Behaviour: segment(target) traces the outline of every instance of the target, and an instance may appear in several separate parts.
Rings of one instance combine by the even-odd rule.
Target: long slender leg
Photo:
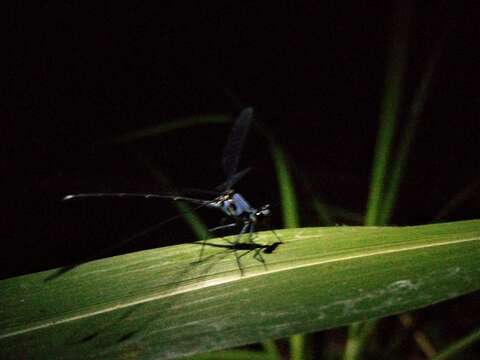
[[[243,277],[243,272],[241,267],[240,258],[246,255],[252,251],[254,251],[254,256],[253,256],[256,260],[261,262],[264,266],[266,269],[266,264],[264,259],[261,253],[262,248],[263,247],[260,246],[256,247],[252,247],[251,249],[239,256],[235,253],[236,255],[237,263],[241,271]],[[240,236],[248,231],[249,236],[248,240],[250,244],[255,245],[253,241],[254,226],[254,222],[248,221],[244,226],[241,231],[237,240],[238,241],[240,240]]]
[[[253,254],[254,259],[255,259],[260,262],[264,265],[265,269],[267,268],[265,260],[262,255],[261,252],[262,248],[257,248],[254,250],[255,252],[254,256]]]
[[[261,262],[264,266],[266,270],[267,268],[266,263],[261,253],[262,249],[265,249],[262,247],[257,247],[254,249],[254,253],[255,252],[253,256],[256,260]],[[249,238],[250,241],[253,245],[254,241],[253,242],[254,235],[255,223],[253,222],[252,221],[250,225]]]
[[[245,222],[241,230],[236,239],[234,244],[231,244],[234,246],[240,242],[241,237],[246,231],[250,224],[250,222]],[[241,275],[242,277],[244,273],[243,268],[240,261],[240,257],[242,257],[237,254],[237,250],[235,248],[234,250],[234,254],[236,258],[237,266],[238,266],[241,273]]]
[[[254,250],[255,252],[253,256],[254,258],[255,259],[260,262],[264,265],[265,269],[267,268],[266,263],[263,257],[261,252],[263,248],[264,247],[258,247]]]
[[[231,224],[227,224],[223,225],[208,229],[207,232],[209,233],[213,233],[216,231],[228,228],[234,227],[238,224],[234,223],[229,223]],[[202,260],[204,249],[206,242],[207,238],[202,241],[202,244],[199,259],[198,261],[200,262]]]
[[[240,259],[245,256],[249,254],[250,252],[254,251],[254,256],[253,254],[254,259],[264,264],[264,267],[267,268],[266,265],[266,263],[261,253],[261,250],[265,248],[263,246],[259,246],[257,247],[253,247],[240,255],[236,255],[237,259],[238,259],[237,262],[240,266]]]
[[[219,230],[228,228],[233,227],[237,225],[237,223],[229,223],[231,224],[227,224],[223,225],[208,229],[208,232],[214,232]]]
[[[247,229],[251,224],[251,222],[249,221],[247,222],[245,222],[240,232],[237,237],[236,242],[235,240],[235,244],[239,243],[240,240],[242,236],[246,231]]]
[[[254,222],[252,222],[250,223],[249,234],[249,242],[252,243],[253,243],[254,229]]]
[[[274,231],[271,227],[270,230],[274,235],[280,244],[281,243],[282,243],[281,239],[279,237],[275,231],[275,229]]]
[[[244,271],[240,261],[240,257],[242,257],[238,255],[236,250],[234,250],[234,254],[236,259],[237,265],[240,271],[242,277],[244,275]]]

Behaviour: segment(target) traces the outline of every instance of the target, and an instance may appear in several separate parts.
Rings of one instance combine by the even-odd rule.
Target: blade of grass
[[[393,209],[396,202],[401,180],[403,176],[411,146],[415,138],[415,135],[431,84],[433,75],[440,55],[443,44],[444,36],[441,36],[437,41],[427,64],[425,71],[413,98],[408,117],[408,122],[403,134],[395,160],[392,166],[392,172],[389,178],[387,189],[382,205],[382,212],[380,210],[378,224],[381,225],[388,224],[391,218]]]
[[[480,188],[480,176],[475,178],[475,179],[465,186],[456,194],[452,197],[438,213],[434,218],[434,222],[445,218],[451,211],[459,206],[473,196]]]
[[[327,204],[320,200],[315,196],[313,198],[313,206],[320,220],[322,225],[329,226],[335,225],[334,224],[334,222],[331,216],[331,209]],[[342,213],[346,215],[347,212]]]
[[[343,357],[345,359],[354,359],[360,351],[360,339],[361,329],[364,323],[357,323],[359,322],[351,324],[348,328],[347,339],[347,343],[345,349]]]
[[[332,211],[330,206],[329,206],[317,196],[313,186],[306,175],[299,169],[294,164],[291,160],[289,163],[293,163],[294,170],[302,185],[306,192],[311,196],[312,200],[312,204],[315,211],[320,221],[320,225],[331,226],[335,224],[335,223],[332,217]]]
[[[362,214],[345,208],[328,205],[325,205],[328,207],[328,211],[331,215],[329,216],[336,218],[343,219],[342,224],[354,225],[358,225],[363,224],[364,220],[364,218]],[[333,221],[331,225],[335,224]]]
[[[145,138],[157,136],[171,131],[199,125],[222,124],[230,123],[232,121],[231,117],[223,115],[206,115],[202,116],[196,116],[180,119],[178,119],[140,130],[126,133],[113,139],[114,142],[127,143]]]
[[[374,321],[358,322],[350,325],[348,329],[348,340],[344,355],[344,359],[354,359],[359,357],[362,353],[370,335],[375,329],[376,321],[372,320]]]
[[[109,359],[164,359],[190,355],[275,338],[345,325],[349,323],[408,311],[480,289],[480,269],[477,264],[480,253],[480,220],[411,227],[329,227],[277,230],[283,242],[273,254],[263,254],[265,264],[255,260],[252,253],[242,253],[243,277],[239,271],[234,251],[218,247],[206,247],[203,262],[198,261],[199,244],[187,244],[144,251],[85,263],[48,282],[57,269],[0,281],[0,358],[8,360],[21,358],[50,359],[54,358]],[[258,233],[257,243],[270,243],[277,240],[271,231]],[[229,244],[221,239],[214,239],[219,244]]]
[[[430,340],[424,332],[420,330],[415,328],[414,324],[414,320],[413,316],[408,313],[399,314],[398,318],[401,323],[412,335],[413,339],[420,350],[423,352],[427,359],[431,359],[437,352],[434,346]]]
[[[377,225],[383,197],[383,190],[390,152],[398,115],[398,108],[400,104],[407,58],[408,39],[410,23],[413,10],[410,1],[402,1],[396,0],[395,7],[392,11],[391,31],[392,39],[389,45],[390,47],[388,57],[385,90],[380,117],[380,126],[375,147],[371,181],[365,223],[367,225]]]
[[[457,341],[453,344],[449,346],[445,349],[432,358],[432,360],[441,360],[450,359],[476,342],[480,340],[480,328],[474,331],[470,334],[463,338]]]
[[[267,340],[263,342],[262,342],[264,349],[264,351],[268,360],[278,360],[282,359],[281,355],[276,344],[274,340]]]
[[[285,156],[283,149],[277,143],[271,142],[271,152],[275,167],[279,188],[282,207],[284,228],[294,228],[299,226],[298,206],[294,186],[293,181]]]

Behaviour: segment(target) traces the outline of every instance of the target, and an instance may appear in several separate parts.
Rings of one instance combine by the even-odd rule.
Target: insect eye
[[[270,214],[271,213],[268,205],[263,206],[260,210],[260,211],[257,212],[257,216],[269,216]]]

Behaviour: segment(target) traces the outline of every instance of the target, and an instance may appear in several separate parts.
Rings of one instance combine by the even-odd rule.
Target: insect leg
[[[252,224],[250,221],[246,221],[243,226],[241,230],[236,239],[235,244],[239,243],[240,240],[242,235],[246,232],[247,228]]]
[[[207,232],[210,234],[215,232],[216,231],[229,228],[234,227],[238,224],[234,223],[229,223],[231,224],[227,224],[219,226],[213,228],[207,229]],[[199,261],[201,261],[203,256],[204,249],[207,239],[206,237],[205,237],[202,242],[202,244],[199,257]],[[229,243],[231,243],[230,240]]]

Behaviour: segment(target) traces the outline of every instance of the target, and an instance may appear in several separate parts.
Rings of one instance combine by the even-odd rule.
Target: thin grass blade
[[[374,225],[379,225],[378,221],[383,199],[384,185],[388,162],[390,158],[391,149],[398,115],[398,110],[401,100],[407,57],[407,50],[409,30],[409,26],[413,10],[410,1],[402,2],[396,0],[394,9],[392,9],[391,38],[387,67],[386,79],[384,96],[380,116],[380,126],[375,147],[373,164],[365,224],[369,226]]]
[[[173,203],[176,208],[181,216],[184,220],[190,227],[198,240],[205,239],[208,235],[208,228],[198,215],[194,211],[192,207],[185,202],[181,201],[174,201]],[[165,189],[170,192],[175,193],[175,189],[166,175],[159,171],[145,155],[138,154],[137,156],[140,162],[150,171],[152,175],[159,184]]]
[[[449,346],[445,349],[432,358],[432,360],[441,360],[450,359],[457,355],[467,348],[472,345],[476,342],[480,341],[480,329],[476,329],[475,331],[463,338],[457,341],[453,344]]]
[[[123,134],[113,139],[114,141],[122,143],[127,143],[150,137],[154,137],[171,131],[199,125],[220,124],[226,124],[232,122],[231,117],[224,115],[217,114],[213,115],[196,116],[174,120],[147,128]]]
[[[441,36],[438,41],[433,50],[420,83],[413,98],[408,117],[408,121],[394,162],[391,168],[391,174],[388,179],[387,189],[385,195],[382,205],[382,209],[379,214],[378,224],[383,225],[389,223],[397,197],[401,180],[405,169],[411,146],[415,138],[418,125],[431,85],[434,72],[443,46],[444,36]]]

